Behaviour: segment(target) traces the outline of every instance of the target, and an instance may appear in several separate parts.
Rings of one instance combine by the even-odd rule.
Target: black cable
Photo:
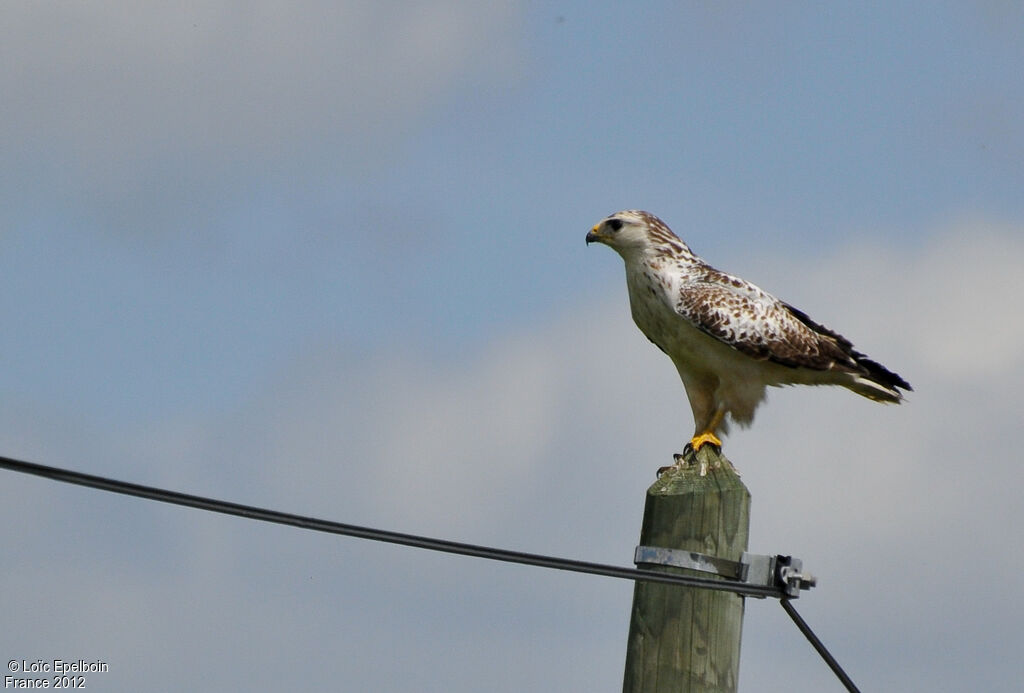
[[[815,649],[851,693],[860,693],[858,689],[790,603],[790,598],[779,588],[641,569],[629,568],[514,551],[363,527],[266,509],[162,489],[0,456],[0,468],[82,486],[230,515],[302,528],[310,530],[493,560],[638,581],[654,582],[730,592],[748,596],[779,598],[783,608]]]
[[[860,693],[860,691],[838,663],[832,656],[791,604],[790,598],[781,598],[780,602],[783,608],[814,648],[824,660],[850,693]]]
[[[783,592],[778,588],[648,570],[615,566],[488,547],[358,526],[287,513],[136,484],[0,456],[0,467],[67,483],[199,509],[317,531],[493,560],[638,581],[655,582],[730,592],[748,596],[781,598]]]

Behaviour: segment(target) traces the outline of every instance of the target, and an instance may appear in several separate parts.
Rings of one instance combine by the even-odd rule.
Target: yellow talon
[[[723,446],[721,440],[715,436],[713,432],[708,431],[696,436],[691,439],[690,444],[694,452],[698,451],[706,444],[712,444],[720,449]]]

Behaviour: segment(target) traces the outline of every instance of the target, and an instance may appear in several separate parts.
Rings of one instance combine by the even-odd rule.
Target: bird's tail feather
[[[901,390],[912,391],[910,384],[899,375],[887,369],[882,365],[859,354],[855,354],[857,365],[861,367],[861,372],[852,374],[852,381],[846,385],[850,390],[875,401],[890,403],[900,403],[904,398]]]
[[[863,376],[855,376],[852,381],[846,385],[847,388],[856,393],[872,400],[885,403],[898,403],[903,400],[903,396],[897,389],[886,387]]]

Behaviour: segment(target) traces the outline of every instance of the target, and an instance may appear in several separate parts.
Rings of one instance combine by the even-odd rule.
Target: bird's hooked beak
[[[604,239],[602,235],[600,235],[598,231],[602,223],[598,223],[593,226],[591,230],[587,233],[586,238],[586,244],[588,245],[593,242],[604,242]]]

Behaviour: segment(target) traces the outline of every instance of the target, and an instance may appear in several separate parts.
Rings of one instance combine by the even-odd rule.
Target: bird
[[[905,400],[902,391],[913,391],[905,379],[855,349],[846,338],[746,280],[720,271],[702,260],[657,216],[642,210],[622,210],[602,219],[586,235],[586,243],[604,243],[623,257],[632,318],[643,334],[671,359],[684,386],[695,422],[695,432],[683,452],[696,452],[709,443],[720,450],[731,421],[743,427],[749,426],[768,386],[807,385],[839,385],[876,402],[897,404]]]

